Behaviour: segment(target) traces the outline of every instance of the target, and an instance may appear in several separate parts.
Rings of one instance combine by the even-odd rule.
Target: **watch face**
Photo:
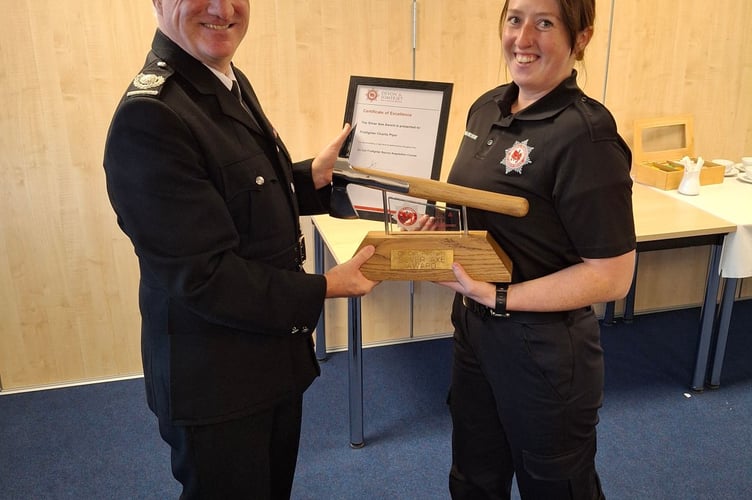
[[[496,285],[496,305],[493,312],[495,316],[506,317],[510,316],[506,309],[506,302],[508,283],[501,283]]]

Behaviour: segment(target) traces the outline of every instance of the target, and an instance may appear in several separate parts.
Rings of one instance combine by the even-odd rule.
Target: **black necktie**
[[[241,93],[239,86],[236,80],[233,80],[232,85],[231,91],[233,94],[239,101],[241,105],[251,118],[254,123],[260,128],[259,124],[252,112],[247,105],[243,99]]]

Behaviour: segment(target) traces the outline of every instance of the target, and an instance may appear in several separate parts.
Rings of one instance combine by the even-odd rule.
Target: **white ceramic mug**
[[[740,163],[741,168],[739,168],[740,172],[745,175],[749,178],[752,178],[752,156],[745,156],[741,158],[742,162]]]
[[[723,166],[725,171],[726,175],[730,174],[734,168],[735,163],[731,160],[723,159],[714,159],[713,158],[712,163]]]

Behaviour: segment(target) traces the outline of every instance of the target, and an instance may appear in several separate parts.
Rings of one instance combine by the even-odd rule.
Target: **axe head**
[[[330,206],[329,215],[336,218],[345,219],[358,219],[359,215],[352,204],[347,189],[347,185],[351,182],[344,173],[352,171],[346,158],[338,158],[335,163],[334,167],[332,183],[332,190],[330,200]]]
[[[333,183],[330,201],[329,215],[336,218],[345,219],[358,219],[359,217],[357,212],[351,202],[347,189],[348,181],[341,177],[335,175],[333,178]]]

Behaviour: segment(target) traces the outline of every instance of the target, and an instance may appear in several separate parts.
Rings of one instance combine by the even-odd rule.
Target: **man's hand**
[[[351,129],[351,125],[347,123],[337,137],[319,152],[312,162],[312,175],[314,184],[316,189],[320,189],[332,182],[332,174],[334,165],[343,144],[350,133]]]
[[[326,298],[362,296],[370,292],[380,282],[368,280],[361,272],[360,268],[375,252],[375,247],[371,244],[362,249],[348,261],[344,263],[334,267],[324,274],[327,282]]]

